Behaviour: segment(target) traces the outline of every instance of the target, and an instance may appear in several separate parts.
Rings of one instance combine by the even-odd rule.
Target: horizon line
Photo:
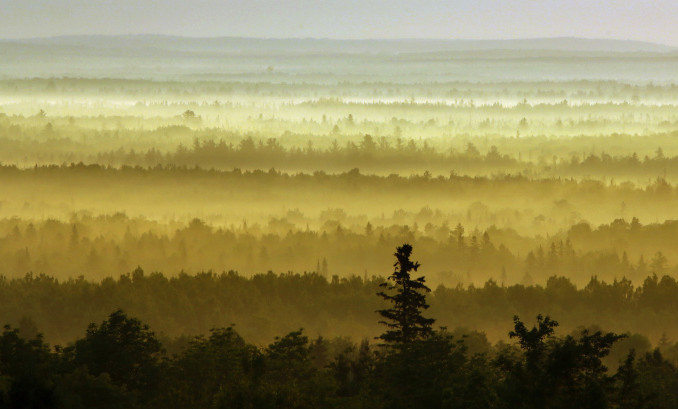
[[[377,37],[361,38],[339,37],[319,37],[307,36],[299,37],[291,36],[281,37],[259,36],[225,35],[203,36],[184,35],[178,34],[148,33],[129,33],[101,34],[91,33],[89,34],[59,34],[42,36],[24,37],[0,37],[0,41],[12,41],[43,40],[65,38],[110,37],[157,37],[191,39],[242,39],[265,40],[301,40],[334,41],[440,41],[499,42],[522,41],[549,40],[572,40],[595,41],[607,41],[636,43],[661,46],[671,48],[678,48],[678,45],[673,45],[653,41],[621,38],[606,37],[555,36],[535,37],[493,38],[452,38],[430,37],[403,37],[393,38]]]

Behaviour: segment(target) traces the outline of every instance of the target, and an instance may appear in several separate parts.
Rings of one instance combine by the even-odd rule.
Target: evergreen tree
[[[422,317],[422,310],[430,308],[425,299],[425,293],[432,291],[425,284],[424,276],[415,279],[411,279],[410,272],[417,271],[420,266],[419,262],[412,262],[410,258],[412,251],[412,245],[406,244],[397,248],[395,255],[394,271],[388,278],[387,282],[380,284],[380,287],[385,287],[389,293],[395,291],[394,296],[383,291],[376,294],[393,304],[391,308],[376,311],[384,318],[379,322],[387,326],[388,330],[377,338],[390,345],[399,346],[407,345],[417,340],[428,338],[433,333],[432,325],[436,320]]]

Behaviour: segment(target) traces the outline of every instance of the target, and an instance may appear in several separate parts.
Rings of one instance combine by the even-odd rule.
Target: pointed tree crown
[[[415,279],[411,279],[410,272],[416,272],[420,266],[418,262],[410,260],[412,245],[405,244],[396,248],[394,270],[385,283],[379,285],[386,289],[376,294],[391,303],[391,308],[378,310],[382,318],[379,322],[387,326],[387,330],[377,338],[382,340],[388,345],[406,345],[415,341],[429,337],[433,332],[432,326],[435,320],[430,318],[425,318],[421,312],[429,308],[424,295],[432,290],[425,285],[425,278],[422,276]]]

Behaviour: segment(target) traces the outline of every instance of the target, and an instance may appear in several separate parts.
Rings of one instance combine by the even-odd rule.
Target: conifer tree
[[[417,340],[428,338],[433,333],[432,325],[436,320],[422,316],[422,311],[429,308],[425,298],[425,293],[432,291],[425,284],[424,276],[415,279],[411,278],[410,271],[416,272],[421,265],[417,262],[412,262],[410,258],[412,251],[412,246],[407,243],[397,248],[395,255],[394,271],[385,283],[379,285],[387,289],[376,294],[393,304],[391,308],[376,311],[384,318],[379,322],[387,326],[388,330],[377,338],[383,340],[387,345],[400,346],[407,345]]]

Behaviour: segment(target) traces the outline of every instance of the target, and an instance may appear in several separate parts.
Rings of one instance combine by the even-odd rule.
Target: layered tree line
[[[460,174],[489,175],[496,173],[522,174],[533,178],[554,176],[595,179],[608,179],[613,178],[642,182],[662,177],[674,180],[678,174],[678,157],[665,155],[662,148],[658,146],[651,154],[640,154],[633,152],[622,154],[611,154],[604,152],[578,151],[548,155],[542,147],[538,153],[526,145],[526,152],[510,155],[503,153],[493,144],[482,153],[471,138],[465,146],[442,149],[433,142],[382,136],[377,139],[368,134],[357,141],[350,141],[341,145],[335,137],[329,147],[315,147],[311,138],[305,146],[285,147],[276,137],[264,140],[248,137],[232,142],[210,139],[205,140],[195,139],[191,145],[181,145],[173,151],[164,153],[154,148],[145,151],[121,150],[100,153],[96,156],[84,159],[97,163],[115,166],[155,166],[172,164],[182,166],[224,169],[240,168],[249,169],[273,168],[277,169],[311,171],[321,169],[332,172],[355,168],[380,174],[386,174],[401,171],[446,173],[453,171]],[[545,144],[549,140],[537,139],[534,143]],[[577,139],[568,141],[576,149]],[[489,143],[502,143],[494,139]],[[621,134],[614,139],[624,139]]]
[[[375,220],[353,219],[340,209],[327,209],[315,220],[298,211],[291,211],[284,217],[271,219],[264,225],[241,223],[237,226],[217,227],[196,218],[188,223],[163,223],[117,214],[106,216],[75,215],[69,223],[56,220],[34,221],[16,218],[0,219],[0,274],[10,278],[22,277],[25,273],[44,274],[63,280],[83,276],[90,280],[98,280],[134,270],[138,265],[148,272],[162,272],[169,276],[181,273],[234,270],[245,276],[273,271],[316,272],[329,280],[334,274],[340,277],[380,275],[389,247],[407,240],[420,248],[420,257],[428,266],[430,283],[450,285],[481,285],[489,279],[505,284],[544,284],[551,275],[566,276],[577,285],[585,285],[594,276],[607,281],[627,279],[639,284],[650,274],[664,275],[676,272],[677,252],[672,244],[678,237],[678,224],[673,221],[645,224],[634,218],[630,222],[620,219],[596,227],[581,222],[551,237],[534,237],[519,235],[513,229],[492,227],[483,230],[466,227],[471,223],[451,225],[445,216],[425,208],[414,214],[402,212],[394,216],[396,220]]]
[[[678,367],[662,353],[662,346],[643,353],[627,347],[624,353],[610,360],[615,347],[630,337],[593,328],[581,328],[569,334],[555,334],[560,324],[549,316],[537,315],[534,326],[516,315],[504,341],[483,348],[479,334],[459,335],[439,326],[426,297],[431,291],[423,276],[417,277],[420,264],[411,259],[412,246],[404,245],[397,248],[393,273],[378,286],[377,308],[360,313],[380,317],[383,331],[372,340],[367,339],[357,344],[344,339],[309,338],[303,329],[294,330],[263,345],[254,345],[240,335],[236,326],[215,327],[206,334],[185,338],[170,351],[150,326],[118,309],[100,320],[90,323],[77,339],[64,345],[51,347],[42,336],[25,327],[17,329],[7,325],[0,336],[0,405],[10,408],[204,408],[472,408],[572,408],[673,408],[678,402]]]
[[[401,81],[395,82],[383,81],[346,81],[342,82],[328,81],[288,82],[266,81],[268,75],[262,75],[262,81],[251,81],[231,79],[218,79],[194,81],[106,78],[69,77],[35,78],[13,78],[0,80],[0,88],[4,94],[14,96],[37,96],[66,94],[92,97],[104,94],[146,99],[150,96],[172,98],[201,97],[217,95],[248,95],[286,97],[305,96],[314,93],[323,98],[338,98],[343,94],[364,97],[417,95],[433,97],[460,97],[468,100],[491,96],[521,100],[525,98],[562,100],[567,99],[577,99],[592,102],[600,101],[604,97],[613,100],[637,101],[641,100],[664,101],[673,101],[678,93],[678,83],[633,83],[612,80],[538,81],[448,81],[440,83]]]
[[[310,336],[349,337],[354,341],[379,335],[375,318],[364,312],[380,309],[379,299],[373,296],[384,282],[384,278],[351,276],[326,278],[316,273],[261,274],[246,278],[234,272],[219,273],[182,274],[170,277],[137,269],[131,273],[97,282],[84,279],[59,280],[43,275],[28,275],[19,279],[1,279],[0,296],[3,301],[0,320],[31,334],[43,332],[47,340],[57,343],[70,343],[89,322],[101,320],[110,311],[121,308],[152,326],[164,341],[181,344],[182,336],[205,333],[212,328],[235,324],[238,332],[254,344],[264,344],[277,335],[303,327]],[[513,315],[529,317],[542,313],[558,317],[564,331],[572,331],[581,326],[592,328],[601,326],[618,332],[635,334],[631,343],[640,351],[648,350],[650,345],[661,346],[678,360],[678,328],[670,323],[678,320],[678,285],[673,277],[652,275],[636,283],[626,279],[606,281],[593,277],[586,285],[576,286],[567,277],[553,276],[543,285],[503,285],[492,280],[467,287],[434,286],[428,300],[431,315],[437,317],[437,323],[452,330],[483,332],[488,339],[479,343],[477,348],[488,349],[489,343],[504,338]]]
[[[244,81],[166,81],[76,78],[11,79],[0,81],[0,161],[25,166],[81,161],[116,166],[123,164],[150,166],[169,163],[224,168],[343,171],[357,166],[367,172],[389,173],[427,170],[444,174],[452,170],[473,175],[525,171],[548,176],[555,158],[561,175],[646,179],[667,172],[673,176],[671,161],[652,161],[659,147],[668,159],[678,154],[676,143],[678,87],[674,84],[645,84],[611,81],[443,82],[355,82],[348,80],[329,84],[314,78],[308,82]],[[564,165],[590,157],[602,159],[604,169],[595,169],[596,162],[572,169]],[[629,173],[620,162],[626,162],[636,173]],[[400,168],[388,160],[399,160]]]
[[[78,127],[75,119],[49,120],[40,113],[27,123],[0,115],[0,162],[23,167],[80,162],[116,167],[125,166],[157,167],[171,165],[226,170],[236,168],[252,170],[273,168],[286,171],[321,171],[336,173],[358,168],[365,172],[383,175],[431,172],[436,175],[454,173],[476,176],[488,176],[496,173],[519,174],[532,178],[559,176],[583,179],[632,181],[641,185],[660,176],[675,182],[678,171],[674,125],[643,136],[643,144],[638,144],[638,134],[622,132],[589,136],[577,135],[559,138],[548,134],[509,138],[496,136],[479,137],[471,133],[455,133],[454,138],[435,136],[421,138],[402,130],[406,125],[394,117],[387,123],[395,129],[387,135],[374,133],[372,127],[364,127],[346,136],[337,125],[326,133],[271,131],[243,132],[217,128],[193,129],[182,123],[173,126],[161,121],[154,129],[131,129],[103,130]],[[195,111],[187,110],[177,115],[181,117],[195,117]],[[341,120],[353,122],[352,115]]]
[[[430,53],[412,52],[374,52],[376,44],[314,52],[321,41],[302,52],[286,40],[261,48],[267,41],[208,39],[199,52],[169,52],[175,39],[152,37],[153,52],[141,52],[148,39],[133,37],[118,43],[110,39],[68,45],[69,39],[0,44],[9,57],[0,80],[0,322],[9,324],[0,334],[0,408],[404,408],[678,408],[678,250],[674,244],[678,238],[678,88],[671,54],[540,51],[475,51]],[[55,77],[64,72],[84,78]],[[383,272],[393,262],[392,275]]]
[[[492,226],[515,229],[521,235],[555,235],[560,230],[585,221],[597,225],[619,218],[657,222],[674,219],[675,211],[672,201],[677,195],[676,186],[660,176],[642,185],[625,182],[553,177],[535,179],[522,175],[497,174],[483,177],[461,176],[454,173],[436,176],[428,172],[406,176],[395,174],[384,176],[362,173],[359,169],[333,174],[320,171],[309,173],[289,173],[273,169],[245,171],[238,169],[224,171],[172,166],[116,168],[81,164],[40,166],[23,169],[12,166],[0,166],[0,208],[5,215],[28,218],[65,220],[77,212],[96,215],[121,212],[133,217],[146,217],[165,222],[189,221],[196,217],[220,226],[267,223],[273,218],[286,217],[290,211],[299,210],[302,229],[308,224],[315,231],[331,218],[317,219],[327,209],[341,209],[346,215],[345,226],[358,224],[362,230],[369,222],[412,225],[415,220],[421,229],[429,222],[454,228],[458,223],[484,230]],[[413,218],[423,210],[423,217]]]

